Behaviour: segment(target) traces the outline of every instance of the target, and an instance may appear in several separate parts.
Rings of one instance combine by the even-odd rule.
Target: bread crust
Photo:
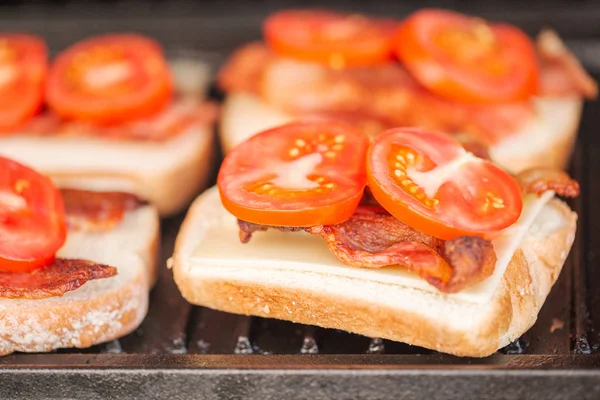
[[[128,213],[123,221],[115,230],[121,229],[119,236],[109,239],[113,231],[98,233],[79,233],[69,235],[67,242],[59,254],[60,257],[84,258],[118,267],[118,273],[115,277],[91,281],[79,288],[60,297],[38,300],[12,299],[0,299],[0,356],[17,351],[24,352],[45,352],[60,348],[84,348],[119,338],[135,330],[147,314],[150,288],[157,280],[157,257],[159,238],[159,224],[157,211],[149,205]],[[132,240],[125,243],[123,239],[124,234]],[[128,246],[135,242],[135,248]]]
[[[517,173],[532,167],[544,167],[565,169],[571,157],[579,126],[583,101],[579,99],[567,99],[569,108],[569,114],[556,133],[547,137],[540,141],[539,145],[533,147],[526,136],[511,143],[509,148],[500,150],[504,143],[500,143],[491,147],[489,152],[493,161],[513,173]],[[224,153],[231,151],[239,142],[241,137],[248,137],[252,132],[241,130],[252,129],[256,133],[273,125],[291,121],[294,117],[285,114],[267,105],[255,96],[244,93],[229,93],[222,109],[219,134]],[[539,123],[551,127],[555,125],[553,121],[543,121]],[[546,114],[543,118],[552,117]],[[517,151],[525,148],[527,151]]]
[[[134,331],[144,318],[148,309],[148,282],[143,269],[138,267],[138,274],[125,285],[114,290],[108,290],[84,301],[60,302],[37,300],[35,306],[0,308],[0,356],[15,352],[46,352],[59,348],[85,348],[119,338]],[[137,257],[135,262],[142,262]]]
[[[537,146],[533,148],[525,154],[517,152],[494,152],[493,146],[490,150],[491,156],[494,162],[504,167],[511,172],[516,173],[532,168],[541,167],[552,168],[564,170],[568,167],[573,151],[579,128],[583,106],[583,100],[573,100],[578,102],[568,123],[562,127],[559,133],[550,137],[548,141],[541,146]],[[524,141],[517,146],[528,147],[528,143]]]
[[[190,255],[194,240],[209,226],[202,222],[204,199],[200,198],[191,208],[178,236],[174,255],[169,264],[173,271],[175,281],[182,294],[190,303],[232,313],[272,318],[343,330],[371,337],[377,337],[404,342],[460,356],[484,357],[491,354],[520,336],[534,324],[539,311],[558,276],[574,240],[577,216],[561,201],[554,199],[548,204],[560,214],[562,226],[544,237],[532,237],[525,240],[513,257],[497,290],[488,304],[466,303],[440,294],[372,281],[314,272],[273,270],[212,268],[194,264],[193,273]],[[404,301],[390,303],[390,298],[400,298]],[[277,273],[277,279],[267,279]]]

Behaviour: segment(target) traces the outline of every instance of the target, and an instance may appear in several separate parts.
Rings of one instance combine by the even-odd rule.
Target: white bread
[[[57,256],[64,258],[80,258],[113,266],[118,269],[117,275],[111,278],[89,281],[77,289],[62,296],[38,300],[16,299],[0,299],[0,356],[17,351],[24,352],[45,352],[60,348],[84,348],[119,338],[135,330],[147,314],[149,293],[152,282],[156,279],[156,257],[159,239],[158,214],[152,206],[144,206],[127,214],[122,222],[111,231],[97,233],[69,232],[67,241]]]
[[[534,119],[502,141],[492,146],[489,150],[490,156],[494,162],[502,166],[512,173],[517,173],[532,167],[547,167],[564,169],[567,165],[571,155],[579,124],[583,102],[580,98],[557,99],[539,98],[535,100],[538,118]],[[222,111],[220,125],[220,137],[224,152],[229,152],[238,144],[253,135],[263,130],[291,121],[293,117],[267,104],[256,96],[240,92],[228,93]]]
[[[214,187],[199,197],[189,211],[177,239],[174,256],[168,261],[176,282],[183,295],[190,303],[228,312],[287,320],[329,328],[340,329],[372,337],[379,337],[425,347],[461,356],[483,357],[489,355],[519,337],[535,323],[538,313],[557,278],[574,240],[577,216],[561,201],[553,199],[546,204],[531,226],[495,288],[485,302],[468,301],[456,296],[400,285],[379,279],[365,279],[366,274],[378,274],[378,270],[368,270],[358,279],[354,273],[340,274],[317,264],[306,270],[272,266],[268,268],[261,268],[261,255],[251,261],[253,266],[241,263],[237,266],[214,263],[202,263],[195,254],[205,237],[216,235],[221,220],[219,214],[225,213]],[[264,265],[269,256],[265,250]]]
[[[162,215],[170,215],[179,211],[205,186],[212,166],[214,137],[212,127],[205,125],[193,126],[186,132],[164,142],[117,141],[86,137],[37,137],[29,135],[14,135],[0,138],[0,154],[26,164],[51,177],[60,185],[99,190],[121,190],[131,192],[153,203]],[[202,63],[192,60],[181,59],[171,63],[178,92],[197,97],[203,97],[208,85],[207,67]]]

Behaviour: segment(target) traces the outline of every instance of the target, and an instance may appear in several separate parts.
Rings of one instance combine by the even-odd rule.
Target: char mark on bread
[[[61,193],[65,206],[67,222],[70,229],[84,231],[107,231],[112,229],[121,222],[127,212],[133,211],[143,206],[149,204],[145,201],[133,194],[121,192],[100,192],[72,189],[61,189]]]
[[[564,172],[560,170],[547,168],[533,168],[520,173],[515,177],[519,183],[524,194],[528,193],[533,194],[540,195],[546,191],[553,191],[560,196],[569,197],[578,197],[580,189],[578,182],[572,179]]]
[[[29,272],[0,272],[0,297],[4,298],[41,299],[52,297],[61,296],[80,287],[88,281],[112,277],[117,274],[117,268],[84,260],[76,259],[56,259],[51,265]]]
[[[379,268],[389,266],[397,266],[411,270],[443,292],[456,292],[482,281],[492,274],[496,261],[496,256],[491,242],[478,237],[461,237],[446,241],[429,236],[410,227],[395,218],[379,206],[363,206],[358,207],[353,216],[347,221],[337,225],[302,228],[294,227],[277,227],[255,224],[238,220],[241,242],[247,243],[254,232],[276,229],[284,231],[294,231],[303,230],[311,234],[321,236],[325,241],[329,249],[340,261],[349,266],[365,268]]]

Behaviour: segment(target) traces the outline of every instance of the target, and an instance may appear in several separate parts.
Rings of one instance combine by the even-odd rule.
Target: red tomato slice
[[[0,157],[0,271],[22,272],[32,270],[46,265],[54,259],[55,254],[64,243],[66,239],[66,226],[63,202],[59,192],[50,179],[29,168],[8,159]]]
[[[392,53],[392,47],[391,40],[397,24],[389,20],[375,20],[359,15],[344,14],[320,10],[286,10],[274,14],[267,18],[263,27],[265,38],[272,49],[280,55],[306,61],[323,63],[335,68],[339,68],[347,66],[363,66],[379,64],[390,60]]]
[[[218,184],[222,201],[226,209],[241,220],[266,225],[302,227],[340,223],[350,218],[360,201],[366,184],[365,159],[368,143],[368,138],[345,123],[322,120],[291,123],[259,133],[238,146],[226,156],[219,173]]]
[[[126,34],[114,34],[84,40],[72,46],[58,55],[50,69],[47,88],[47,100],[50,107],[58,114],[69,119],[76,119],[98,124],[110,124],[123,122],[153,115],[166,106],[172,95],[172,78],[166,61],[159,44],[152,40],[142,36]]]
[[[482,20],[453,12],[441,10],[423,10],[415,13],[402,24],[395,37],[395,52],[418,81],[433,92],[449,99],[470,103],[498,103],[525,100],[536,93],[539,76],[539,68],[534,47],[531,41],[524,32],[512,26],[500,24],[490,24]]]
[[[487,160],[480,159],[467,152],[458,142],[446,135],[414,129],[397,128],[388,131],[377,137],[368,152],[367,161],[368,184],[376,200],[394,216],[408,225],[420,231],[442,239],[450,239],[464,235],[491,237],[497,232],[515,223],[522,211],[522,197],[519,185],[510,175]]]
[[[22,124],[37,113],[41,108],[43,97],[43,87],[47,72],[47,49],[43,40],[35,36],[22,34],[2,34],[0,38],[0,132],[10,131]]]

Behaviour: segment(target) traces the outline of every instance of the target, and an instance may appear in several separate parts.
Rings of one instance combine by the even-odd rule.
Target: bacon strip
[[[52,265],[26,273],[18,273],[0,272],[0,297],[5,298],[42,299],[51,297],[62,296],[67,292],[75,290],[90,280],[102,279],[111,277],[117,274],[116,268],[83,260],[73,259],[56,259]]]
[[[540,195],[546,191],[553,191],[560,196],[571,197],[578,197],[580,190],[579,183],[572,179],[564,172],[559,170],[546,168],[534,168],[519,173],[516,178],[520,185],[523,193],[530,193]]]
[[[304,230],[309,233],[320,236],[324,239],[332,253],[341,261],[350,266],[366,268],[380,268],[386,266],[400,266],[415,272],[442,292],[453,293],[479,282],[492,275],[496,260],[496,255],[490,242],[478,237],[463,237],[447,241],[437,239],[415,230],[404,224],[378,206],[359,206],[353,216],[347,221],[341,224],[330,226],[318,226],[307,228],[276,227],[252,224],[244,221],[238,221],[240,229],[240,238],[243,243],[248,242],[254,232],[273,228],[285,231]]]
[[[268,103],[293,115],[306,116],[319,116],[347,119],[360,129],[372,135],[394,126],[418,126],[431,130],[468,135],[483,146],[489,146],[516,131],[528,120],[536,117],[534,103],[530,101],[495,105],[470,105],[447,100],[434,95],[420,85],[405,69],[401,63],[393,62],[373,67],[338,69],[276,57],[264,43],[254,42],[237,50],[220,71],[218,78],[219,85],[227,92],[239,91],[255,94]],[[541,69],[541,78],[539,96],[596,98],[597,94],[597,83],[588,75],[579,62],[554,32],[544,31],[539,36],[537,43]]]
[[[269,50],[267,46],[260,42],[251,42],[234,51],[217,75],[217,81],[222,90],[229,91],[238,91],[252,93],[258,93],[262,76],[266,66],[277,57]]]
[[[415,272],[442,292],[456,292],[483,280],[492,274],[496,260],[496,255],[490,242],[477,237],[463,237],[447,241],[431,237],[404,224],[379,207],[371,207],[360,206],[349,220],[341,224],[330,226],[320,226],[307,229],[308,232],[323,237],[330,250],[340,261],[351,266],[366,268],[375,268],[398,265]]]
[[[34,118],[25,125],[20,131],[29,134],[43,136],[76,136],[97,137],[113,140],[127,140],[155,142],[166,141],[184,132],[194,126],[210,124],[216,120],[218,113],[218,106],[212,102],[200,103],[195,100],[182,98],[174,101],[171,105],[152,117],[115,125],[99,126],[79,121],[67,121],[48,111]]]
[[[70,229],[84,231],[106,231],[112,229],[121,222],[127,212],[132,211],[148,203],[131,194],[120,192],[99,192],[74,189],[61,189],[61,193],[65,206],[67,222]]]
[[[537,42],[538,53],[541,64],[541,73],[540,94],[550,96],[559,96],[563,97],[572,96],[582,96],[588,99],[593,99],[597,97],[598,93],[598,87],[597,83],[585,70],[579,61],[565,45],[556,32],[547,28],[538,35]]]

